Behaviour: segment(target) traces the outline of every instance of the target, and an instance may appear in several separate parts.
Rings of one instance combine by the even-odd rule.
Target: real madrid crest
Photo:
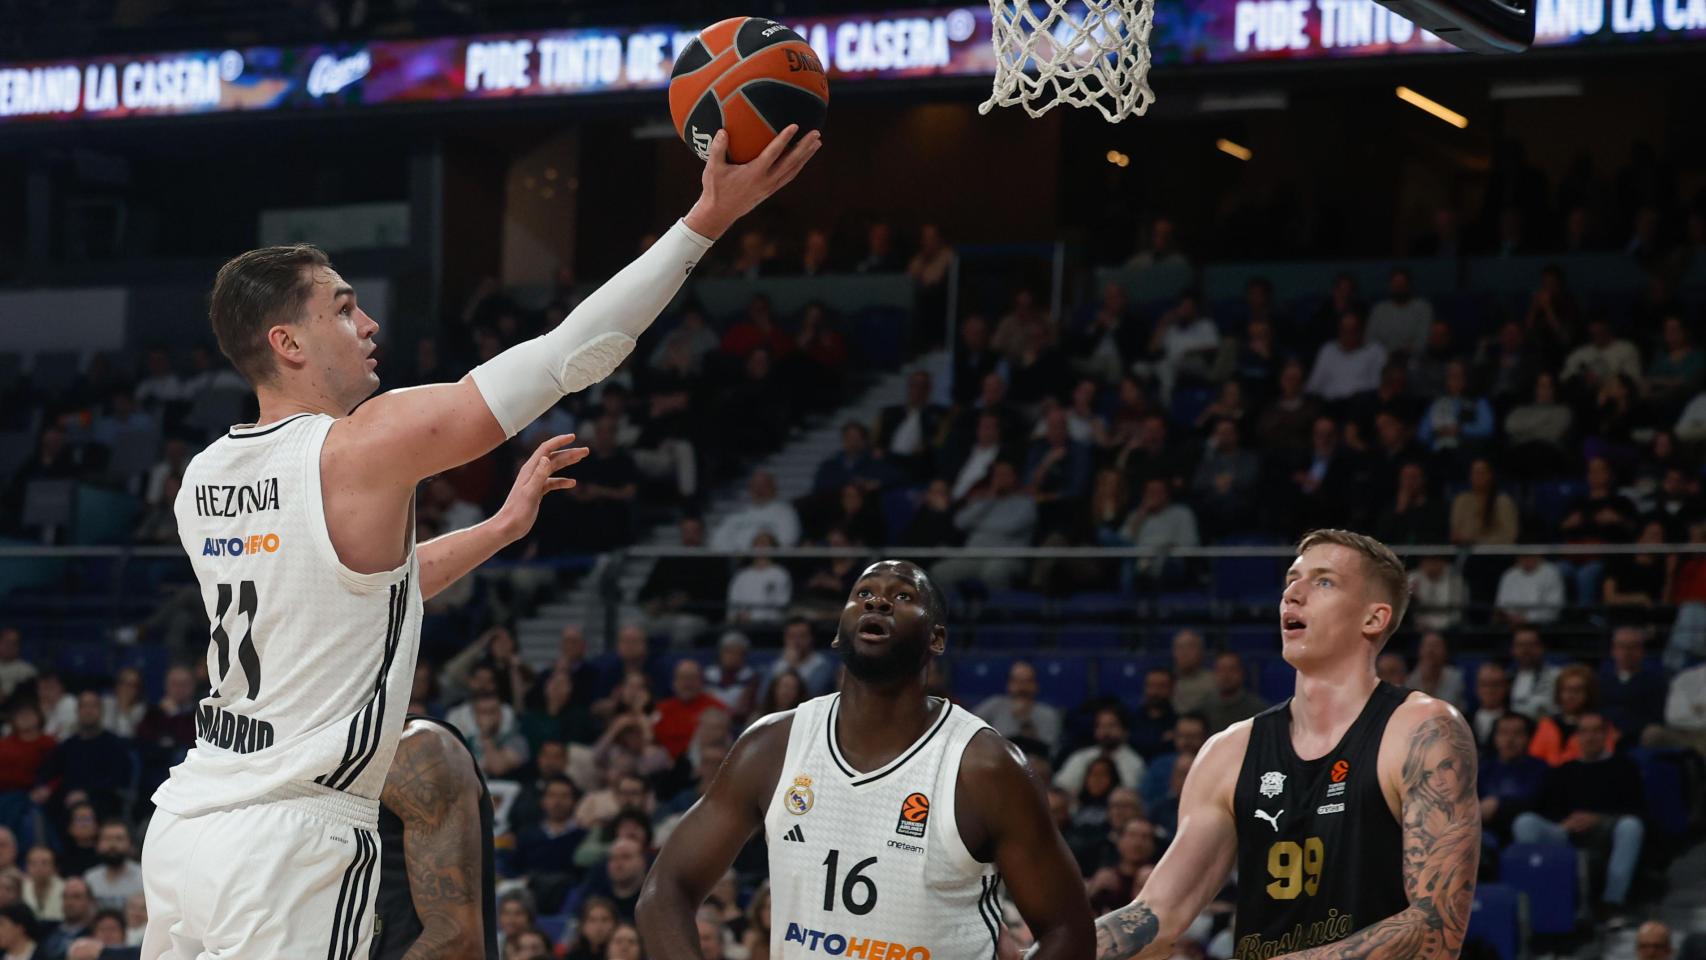
[[[1272,798],[1278,796],[1283,790],[1285,774],[1275,771],[1270,771],[1261,776],[1259,787],[1259,791],[1263,797]]]
[[[809,776],[800,775],[794,778],[793,785],[788,788],[784,797],[784,804],[789,813],[796,815],[803,815],[811,810],[814,802],[814,795],[811,788],[812,780]]]

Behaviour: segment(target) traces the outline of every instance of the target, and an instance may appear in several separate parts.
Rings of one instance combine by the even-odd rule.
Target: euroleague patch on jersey
[[[1350,767],[1347,761],[1339,760],[1332,767],[1330,773],[1330,782],[1326,789],[1326,796],[1331,797],[1341,796],[1345,792],[1347,779]]]
[[[792,815],[803,815],[811,810],[815,799],[811,788],[812,778],[802,775],[794,778],[793,785],[788,788],[784,796],[784,806]]]
[[[907,796],[902,803],[895,833],[916,838],[925,836],[930,804],[928,797],[924,793],[914,792]]]

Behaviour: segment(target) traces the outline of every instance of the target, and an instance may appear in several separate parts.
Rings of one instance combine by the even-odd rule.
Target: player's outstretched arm
[[[694,914],[754,832],[762,826],[766,807],[780,777],[793,716],[790,711],[756,721],[734,744],[704,795],[679,821],[648,873],[635,911],[646,955],[674,960],[702,959]]]
[[[575,483],[573,479],[552,476],[555,472],[579,462],[589,453],[588,448],[569,446],[575,435],[567,434],[547,439],[519,468],[517,478],[502,508],[494,516],[471,527],[445,534],[420,545],[418,549],[423,600],[430,599],[511,543],[526,535],[536,519],[541,499],[549,492],[571,489]]]
[[[815,130],[790,147],[795,126],[784,129],[757,159],[744,165],[726,162],[726,134],[719,133],[702,178],[702,194],[686,216],[645,252],[597,290],[551,331],[507,350],[478,367],[459,382],[388,392],[358,407],[332,434],[333,457],[346,450],[351,458],[340,473],[365,486],[386,485],[405,489],[424,478],[478,458],[527,426],[564,397],[598,382],[615,370],[676,293],[709,246],[738,219],[794,179],[822,142]]]
[[[1040,960],[1081,960],[1089,955],[1095,941],[1092,914],[1076,862],[1049,815],[1045,795],[1017,747],[990,731],[983,731],[969,743],[962,759],[959,788],[988,834],[983,845],[993,850],[993,859],[1013,901],[1036,939],[1029,955]]]
[[[434,960],[483,956],[483,910],[495,908],[483,903],[481,821],[478,807],[480,784],[469,753],[442,726],[419,722],[406,726],[381,794],[381,801],[404,825],[405,863],[411,899],[424,929],[405,954],[403,960]]]
[[[1174,943],[1223,885],[1234,862],[1237,846],[1231,792],[1248,740],[1249,724],[1247,720],[1208,740],[1187,775],[1180,801],[1178,831],[1136,900],[1096,920],[1095,960],[1147,960],[1171,956]]]
[[[1480,850],[1481,824],[1477,788],[1477,753],[1470,730],[1460,714],[1445,702],[1426,697],[1410,699],[1395,712],[1387,733],[1402,745],[1400,793],[1405,885],[1410,907],[1332,944],[1285,956],[1299,960],[1393,960],[1457,958],[1462,946],[1471,909]],[[1388,747],[1382,744],[1383,766]]]

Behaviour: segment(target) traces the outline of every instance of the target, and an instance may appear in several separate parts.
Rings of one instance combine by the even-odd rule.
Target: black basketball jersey
[[[1238,887],[1234,960],[1272,957],[1333,942],[1408,908],[1403,882],[1402,835],[1379,783],[1377,765],[1382,736],[1392,713],[1413,691],[1381,682],[1335,749],[1315,761],[1299,759],[1290,737],[1290,699],[1254,717],[1248,748],[1235,786],[1234,805],[1238,843]]]
[[[378,925],[373,942],[372,960],[400,960],[424,929],[412,903],[406,870],[403,822],[382,803],[379,814],[379,829],[381,840],[380,880],[375,902]],[[493,823],[493,808],[483,775],[469,750],[469,758],[480,778],[479,806],[481,830],[481,908],[485,960],[499,960],[500,954],[497,947]],[[421,722],[437,724],[451,732],[466,751],[466,742],[456,728],[431,717],[410,714],[404,723]]]

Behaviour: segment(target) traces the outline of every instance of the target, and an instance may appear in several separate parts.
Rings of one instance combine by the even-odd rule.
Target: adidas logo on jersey
[[[795,825],[790,830],[785,833],[783,838],[785,841],[798,842],[805,842],[803,831],[799,825]]]

